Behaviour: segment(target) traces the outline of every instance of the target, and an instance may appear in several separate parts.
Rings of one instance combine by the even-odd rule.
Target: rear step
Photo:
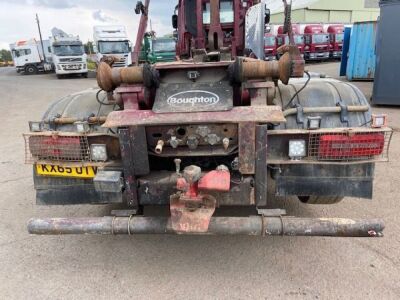
[[[383,236],[384,220],[376,219],[367,220],[359,219],[327,218],[307,218],[285,217],[251,216],[249,217],[212,217],[207,232],[200,234],[211,235],[246,235],[269,236],[329,236],[352,237],[379,237]],[[172,229],[170,217],[152,217],[132,216],[130,217],[107,217],[85,218],[59,218],[31,219],[28,224],[28,230],[30,234],[49,235],[74,234],[100,234],[115,235],[126,234],[130,235],[143,234],[178,234]]]

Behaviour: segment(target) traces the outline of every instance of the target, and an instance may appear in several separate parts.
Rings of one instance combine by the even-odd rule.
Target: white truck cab
[[[40,41],[36,41],[35,39],[24,41],[19,41],[15,43],[10,45],[12,55],[14,64],[18,73],[31,74],[35,74],[39,72],[52,71],[53,68],[51,58],[50,47],[50,43],[47,39],[43,41],[43,47],[45,52],[43,55],[42,47]]]
[[[52,36],[50,39],[51,43],[52,55],[52,60],[55,67],[55,71],[58,78],[62,77],[69,74],[79,74],[83,76],[83,77],[87,77],[88,72],[87,63],[87,56],[84,51],[83,43],[80,41],[79,37],[67,34],[61,30],[57,28],[52,28]]]
[[[103,56],[108,55],[113,56],[119,59],[119,61],[114,63],[113,67],[124,67],[128,66],[132,64],[131,51],[131,42],[129,41],[125,26],[116,25],[108,26],[94,26],[94,50],[96,54],[96,63],[98,64],[101,60]]]

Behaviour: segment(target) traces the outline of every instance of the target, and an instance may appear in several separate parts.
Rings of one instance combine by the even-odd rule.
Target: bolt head
[[[187,143],[188,147],[192,150],[196,149],[199,143],[199,141],[197,137],[192,135],[187,138]]]
[[[191,184],[198,181],[200,179],[201,175],[201,168],[197,166],[193,165],[189,165],[191,166],[186,167],[183,172],[183,176],[189,184]]]

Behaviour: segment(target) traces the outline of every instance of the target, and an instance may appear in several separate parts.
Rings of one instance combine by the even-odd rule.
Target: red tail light
[[[319,159],[337,159],[367,157],[381,155],[384,149],[385,141],[385,136],[381,133],[374,133],[370,134],[358,134],[350,136],[329,134],[320,136],[318,155]]]
[[[69,160],[78,161],[83,160],[85,155],[88,155],[84,149],[82,149],[82,145],[80,137],[74,136],[73,137],[67,136],[31,136],[29,139],[29,148],[32,155],[41,159],[50,159]]]

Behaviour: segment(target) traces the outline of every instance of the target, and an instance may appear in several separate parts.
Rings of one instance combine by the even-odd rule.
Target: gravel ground
[[[17,75],[12,68],[1,68],[0,73],[0,103],[4,113],[0,137],[0,171],[2,175],[0,179],[0,299],[129,299],[133,298],[154,299],[246,299],[251,298],[264,299],[398,299],[400,295],[400,234],[399,203],[400,181],[400,164],[397,159],[400,147],[400,135],[395,132],[391,150],[391,163],[378,165],[376,171],[375,192],[373,201],[349,198],[337,205],[326,207],[304,205],[292,198],[273,200],[279,205],[285,207],[290,215],[303,216],[330,216],[364,218],[383,217],[386,222],[385,237],[376,239],[280,237],[264,238],[250,237],[166,236],[59,236],[48,237],[27,235],[26,222],[30,217],[61,216],[101,216],[109,214],[107,207],[84,206],[64,207],[39,207],[35,206],[31,166],[23,165],[24,151],[22,133],[28,130],[27,121],[39,119],[51,100],[95,85],[95,79],[74,79],[57,80],[54,74],[30,76]],[[400,129],[400,112],[398,108],[374,108],[375,112],[388,112],[392,126]],[[320,71],[335,76],[338,65],[334,63],[309,65],[310,71]],[[371,93],[372,83],[357,83],[367,96]]]

